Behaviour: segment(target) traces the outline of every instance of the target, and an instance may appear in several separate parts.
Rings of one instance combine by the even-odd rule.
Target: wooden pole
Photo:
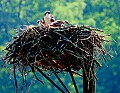
[[[94,76],[88,72],[87,74],[87,71],[83,70],[83,93],[96,93],[96,80]]]
[[[84,58],[83,69],[83,93],[96,93],[96,80],[95,75],[96,71],[95,73],[95,67],[93,59],[93,50],[94,52],[93,47],[90,43],[89,45],[89,42],[84,42],[87,49],[88,47],[89,51],[89,54],[90,52],[89,56],[86,56],[85,60]]]

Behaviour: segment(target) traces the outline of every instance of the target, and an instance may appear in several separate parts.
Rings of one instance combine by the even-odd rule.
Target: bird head
[[[42,20],[37,20],[38,25],[41,21]]]
[[[65,24],[69,24],[69,23],[66,19],[64,22]]]
[[[46,11],[44,14],[45,17],[47,14],[50,14],[50,11]]]

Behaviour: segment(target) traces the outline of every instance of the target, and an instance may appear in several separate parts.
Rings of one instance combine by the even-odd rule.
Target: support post
[[[95,77],[91,75],[88,76],[89,73],[88,74],[86,73],[86,71],[83,70],[83,93],[96,93],[96,80]],[[87,75],[86,75],[87,74]]]
[[[85,42],[86,47],[91,51],[88,52],[90,52],[89,56],[88,56],[84,59],[83,68],[83,93],[96,93],[96,80],[95,75],[96,71],[95,73],[95,67],[93,59],[93,53],[94,49],[93,51],[93,46],[87,42]]]

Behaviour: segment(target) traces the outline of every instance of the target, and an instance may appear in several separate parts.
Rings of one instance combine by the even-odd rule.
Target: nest
[[[100,63],[95,60],[98,60],[98,54],[101,54],[103,57],[103,59],[105,54],[106,54],[104,47],[102,46],[102,42],[107,42],[104,37],[106,36],[96,33],[97,31],[101,33],[104,32],[100,30],[95,28],[90,28],[92,27],[82,25],[78,26],[73,26],[69,25],[71,26],[66,26],[58,28],[49,28],[49,29],[37,27],[37,26],[28,27],[24,29],[14,37],[13,41],[7,46],[5,50],[7,51],[6,55],[4,58],[4,62],[8,64],[13,65],[13,64],[17,67],[21,68],[23,71],[26,67],[30,66],[31,68],[38,67],[42,70],[47,71],[53,71],[53,69],[55,69],[54,72],[59,73],[64,71],[67,72],[69,67],[74,71],[77,71],[81,69],[84,69],[86,64],[89,68],[91,67],[91,63],[98,64],[96,65],[100,66]]]

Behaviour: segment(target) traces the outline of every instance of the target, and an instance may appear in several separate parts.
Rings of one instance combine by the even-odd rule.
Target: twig
[[[13,65],[14,71],[14,78],[16,89],[16,93],[18,93],[18,88],[16,76],[16,70],[15,72],[16,67],[17,66]]]
[[[44,82],[39,79],[35,73],[34,69],[33,68],[32,66],[31,68],[33,73],[36,79],[44,85]]]
[[[38,72],[39,72],[49,81],[60,91],[63,93],[66,93],[56,84],[46,75],[36,66],[35,65],[35,70],[36,68]],[[31,68],[33,67],[29,64],[29,65]]]
[[[54,73],[54,74],[62,85],[68,93],[71,93],[69,91],[62,81],[56,73]],[[55,70],[53,69],[52,69],[53,71]]]
[[[79,93],[77,86],[72,73],[70,66],[68,64],[68,68],[70,76],[74,85],[76,92],[77,93]]]

